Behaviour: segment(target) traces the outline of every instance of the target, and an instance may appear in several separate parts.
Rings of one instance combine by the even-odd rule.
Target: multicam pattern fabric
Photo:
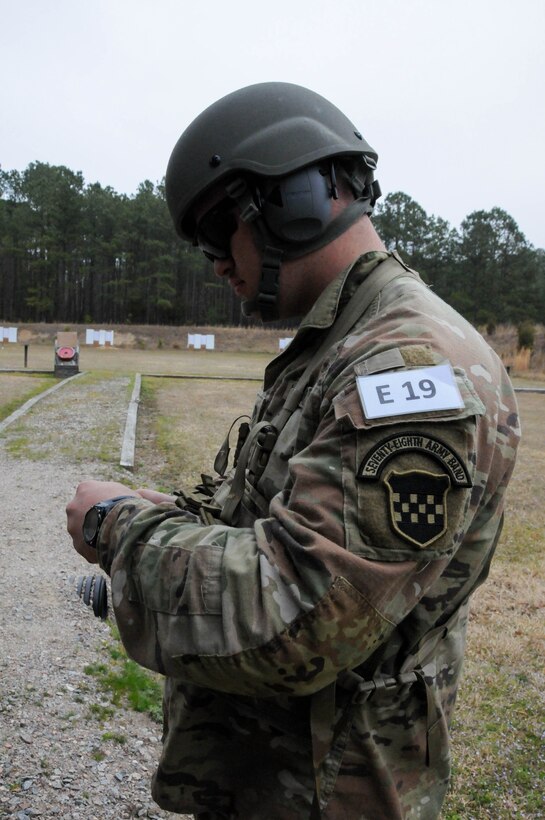
[[[99,551],[102,567],[111,574],[113,603],[123,642],[134,660],[166,676],[163,756],[152,784],[154,799],[166,809],[207,818],[302,820],[306,818],[437,818],[450,773],[448,732],[463,660],[468,596],[485,579],[501,528],[504,494],[514,463],[519,434],[515,396],[501,363],[477,332],[391,255],[373,252],[362,257],[321,295],[288,348],[269,365],[253,416],[254,443],[245,455],[240,504],[232,505],[236,473],[230,472],[213,499],[220,517],[208,525],[175,505],[126,500],[108,516],[100,534]],[[463,402],[462,408],[367,419],[356,387],[356,375],[444,364],[451,363]],[[308,384],[292,414],[281,414],[289,394],[329,331],[337,325],[361,283],[396,267],[396,271],[351,328],[311,368]]]

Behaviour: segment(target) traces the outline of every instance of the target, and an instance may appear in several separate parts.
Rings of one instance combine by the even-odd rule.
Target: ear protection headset
[[[357,198],[334,217],[332,200],[338,198],[334,161],[330,160],[327,171],[323,164],[307,166],[284,177],[270,177],[247,179],[238,176],[225,186],[227,195],[237,203],[241,212],[241,219],[251,225],[256,241],[262,252],[262,274],[259,293],[256,298],[242,303],[242,312],[248,317],[257,311],[265,322],[276,319],[280,268],[282,260],[298,258],[322,247],[340,235],[365,214],[371,213],[375,202],[380,194],[380,187],[370,172],[370,166],[365,163],[366,171],[363,175],[349,170],[349,184]]]
[[[328,183],[326,175],[316,166],[310,166],[281,179],[268,178],[259,183],[258,192],[261,215],[269,230],[278,238],[287,243],[304,243],[311,242],[321,236],[332,218],[332,196],[335,195]]]

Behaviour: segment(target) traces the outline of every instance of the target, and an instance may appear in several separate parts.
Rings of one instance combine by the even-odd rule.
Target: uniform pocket
[[[200,544],[196,550],[187,550],[175,547],[161,548],[148,544],[145,549],[156,552],[156,556],[146,555],[146,565],[153,567],[152,574],[143,575],[140,569],[129,579],[129,599],[143,604],[148,610],[175,615],[201,615],[221,613],[221,574],[223,555],[223,547],[207,544]]]

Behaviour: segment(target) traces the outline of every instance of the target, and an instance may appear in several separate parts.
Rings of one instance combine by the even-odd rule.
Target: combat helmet
[[[323,246],[344,231],[363,214],[371,212],[381,190],[373,176],[378,156],[351,122],[336,106],[315,92],[292,83],[268,82],[245,87],[225,96],[205,109],[185,130],[173,149],[166,172],[166,199],[176,231],[184,239],[196,243],[196,226],[193,214],[194,206],[207,191],[225,181],[226,194],[240,206],[242,219],[250,223],[263,256],[262,279],[258,299],[242,307],[247,315],[257,309],[265,321],[277,318],[276,307],[279,271],[282,259],[296,258]],[[355,195],[355,202],[334,219],[330,215],[330,198],[336,196],[335,164],[340,162]]]

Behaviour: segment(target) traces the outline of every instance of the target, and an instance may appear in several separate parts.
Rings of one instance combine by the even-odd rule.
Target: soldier
[[[241,89],[212,104],[184,132],[173,150],[166,176],[167,200],[176,230],[184,240],[199,246],[241,299],[244,312],[265,320],[303,316],[292,344],[269,364],[250,424],[241,425],[235,465],[228,467],[225,445],[214,463],[220,477],[206,482],[199,494],[172,496],[106,482],[83,482],[67,508],[68,528],[77,550],[111,576],[113,606],[125,648],[137,662],[165,676],[163,753],[152,786],[155,801],[170,812],[193,812],[197,818],[260,820],[437,818],[450,779],[449,727],[463,660],[469,595],[485,580],[501,529],[505,492],[513,467],[519,436],[515,396],[502,364],[473,327],[435,295],[397,255],[386,251],[369,218],[380,191],[374,176],[377,155],[345,115],[321,96],[290,83],[264,83]]]

